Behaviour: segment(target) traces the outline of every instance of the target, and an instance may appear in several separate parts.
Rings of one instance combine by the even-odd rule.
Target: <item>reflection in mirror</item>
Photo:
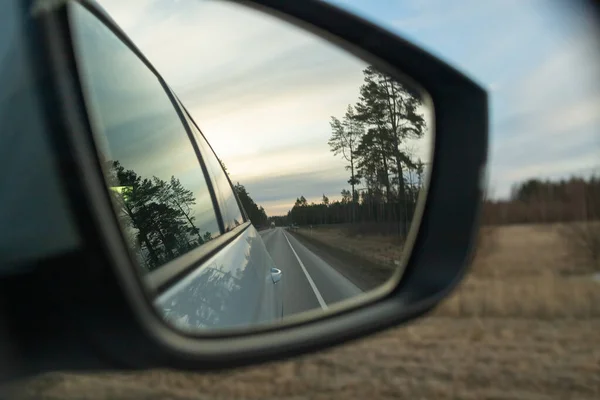
[[[97,127],[96,136],[101,161],[116,211],[133,254],[143,271],[151,271],[219,235],[220,231],[205,180],[193,148],[174,108],[155,75],[107,28],[81,7],[73,7],[81,54],[81,67],[85,80],[90,117]]]
[[[172,326],[191,332],[274,323],[297,315],[315,316],[382,287],[400,268],[409,248],[404,247],[412,225],[418,224],[417,205],[427,183],[432,157],[433,109],[427,94],[408,80],[399,81],[333,45],[286,22],[236,4],[186,0],[147,7],[143,13],[113,0],[102,3],[169,84],[165,86],[134,52],[81,6],[71,7],[79,69],[99,155],[106,166],[105,175],[126,242],[156,296],[155,305]]]

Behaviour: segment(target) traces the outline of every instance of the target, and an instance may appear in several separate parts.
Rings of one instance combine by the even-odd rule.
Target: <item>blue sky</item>
[[[254,199],[272,214],[285,213],[300,194],[315,201],[324,193],[335,199],[347,180],[342,160],[333,158],[327,147],[330,115],[342,116],[347,104],[356,102],[364,63],[301,31],[237,5],[215,1],[197,0],[120,1],[106,0],[100,2],[145,54],[180,96],[219,155],[227,165],[232,177],[245,185]],[[418,44],[476,80],[490,92],[491,136],[489,185],[492,196],[506,197],[513,183],[530,177],[557,178],[590,171],[600,165],[600,33],[584,4],[577,1],[541,0],[341,0],[332,2],[378,23]],[[429,158],[427,141],[411,144],[416,155]]]

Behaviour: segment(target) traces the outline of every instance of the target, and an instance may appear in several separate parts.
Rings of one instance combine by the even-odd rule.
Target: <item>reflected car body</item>
[[[251,224],[236,238],[198,268],[182,279],[157,298],[156,305],[163,310],[165,317],[179,329],[195,331],[204,328],[217,329],[221,327],[250,326],[273,321],[282,317],[283,313],[282,293],[283,281],[279,281],[277,275],[273,273],[274,265],[259,234]]]
[[[217,158],[216,154],[179,99],[176,100],[192,129],[193,138],[198,146],[204,160],[213,160],[212,166],[208,169],[211,179],[217,181],[213,176],[219,176],[218,183],[213,185],[218,197],[218,208],[225,221],[233,221],[225,226],[227,231],[243,229],[232,241],[223,247],[156,298],[155,305],[163,314],[166,319],[179,329],[196,332],[200,329],[210,328],[211,330],[228,328],[245,327],[277,321],[283,317],[283,293],[284,281],[279,270],[277,274],[273,273],[275,266],[258,231],[250,222],[237,196],[229,179]],[[242,215],[245,223],[241,226],[231,215]]]

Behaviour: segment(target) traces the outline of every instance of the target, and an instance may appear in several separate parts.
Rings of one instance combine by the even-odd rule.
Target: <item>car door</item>
[[[192,139],[198,148],[211,184],[215,192],[225,234],[237,234],[235,238],[196,270],[177,283],[169,290],[157,298],[156,304],[164,310],[166,317],[180,328],[195,330],[199,328],[211,328],[243,326],[271,322],[280,319],[283,315],[283,290],[282,271],[276,268],[259,234],[248,218],[218,157],[189,113],[177,97],[173,94],[186,122],[192,133]]]
[[[246,216],[216,155],[190,116],[158,73],[136,48],[127,44],[101,21],[88,13],[82,11],[77,20],[76,59],[97,151],[124,238],[151,291],[156,295],[155,304],[166,317],[183,328],[244,326],[280,318],[282,310],[280,277],[259,235]]]

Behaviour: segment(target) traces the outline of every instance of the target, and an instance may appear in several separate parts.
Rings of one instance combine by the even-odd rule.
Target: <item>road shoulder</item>
[[[290,231],[286,231],[311,251],[321,258],[337,271],[344,276],[360,289],[366,291],[376,288],[386,282],[394,272],[388,267],[382,266],[367,259],[341,249],[331,246],[302,233]]]

